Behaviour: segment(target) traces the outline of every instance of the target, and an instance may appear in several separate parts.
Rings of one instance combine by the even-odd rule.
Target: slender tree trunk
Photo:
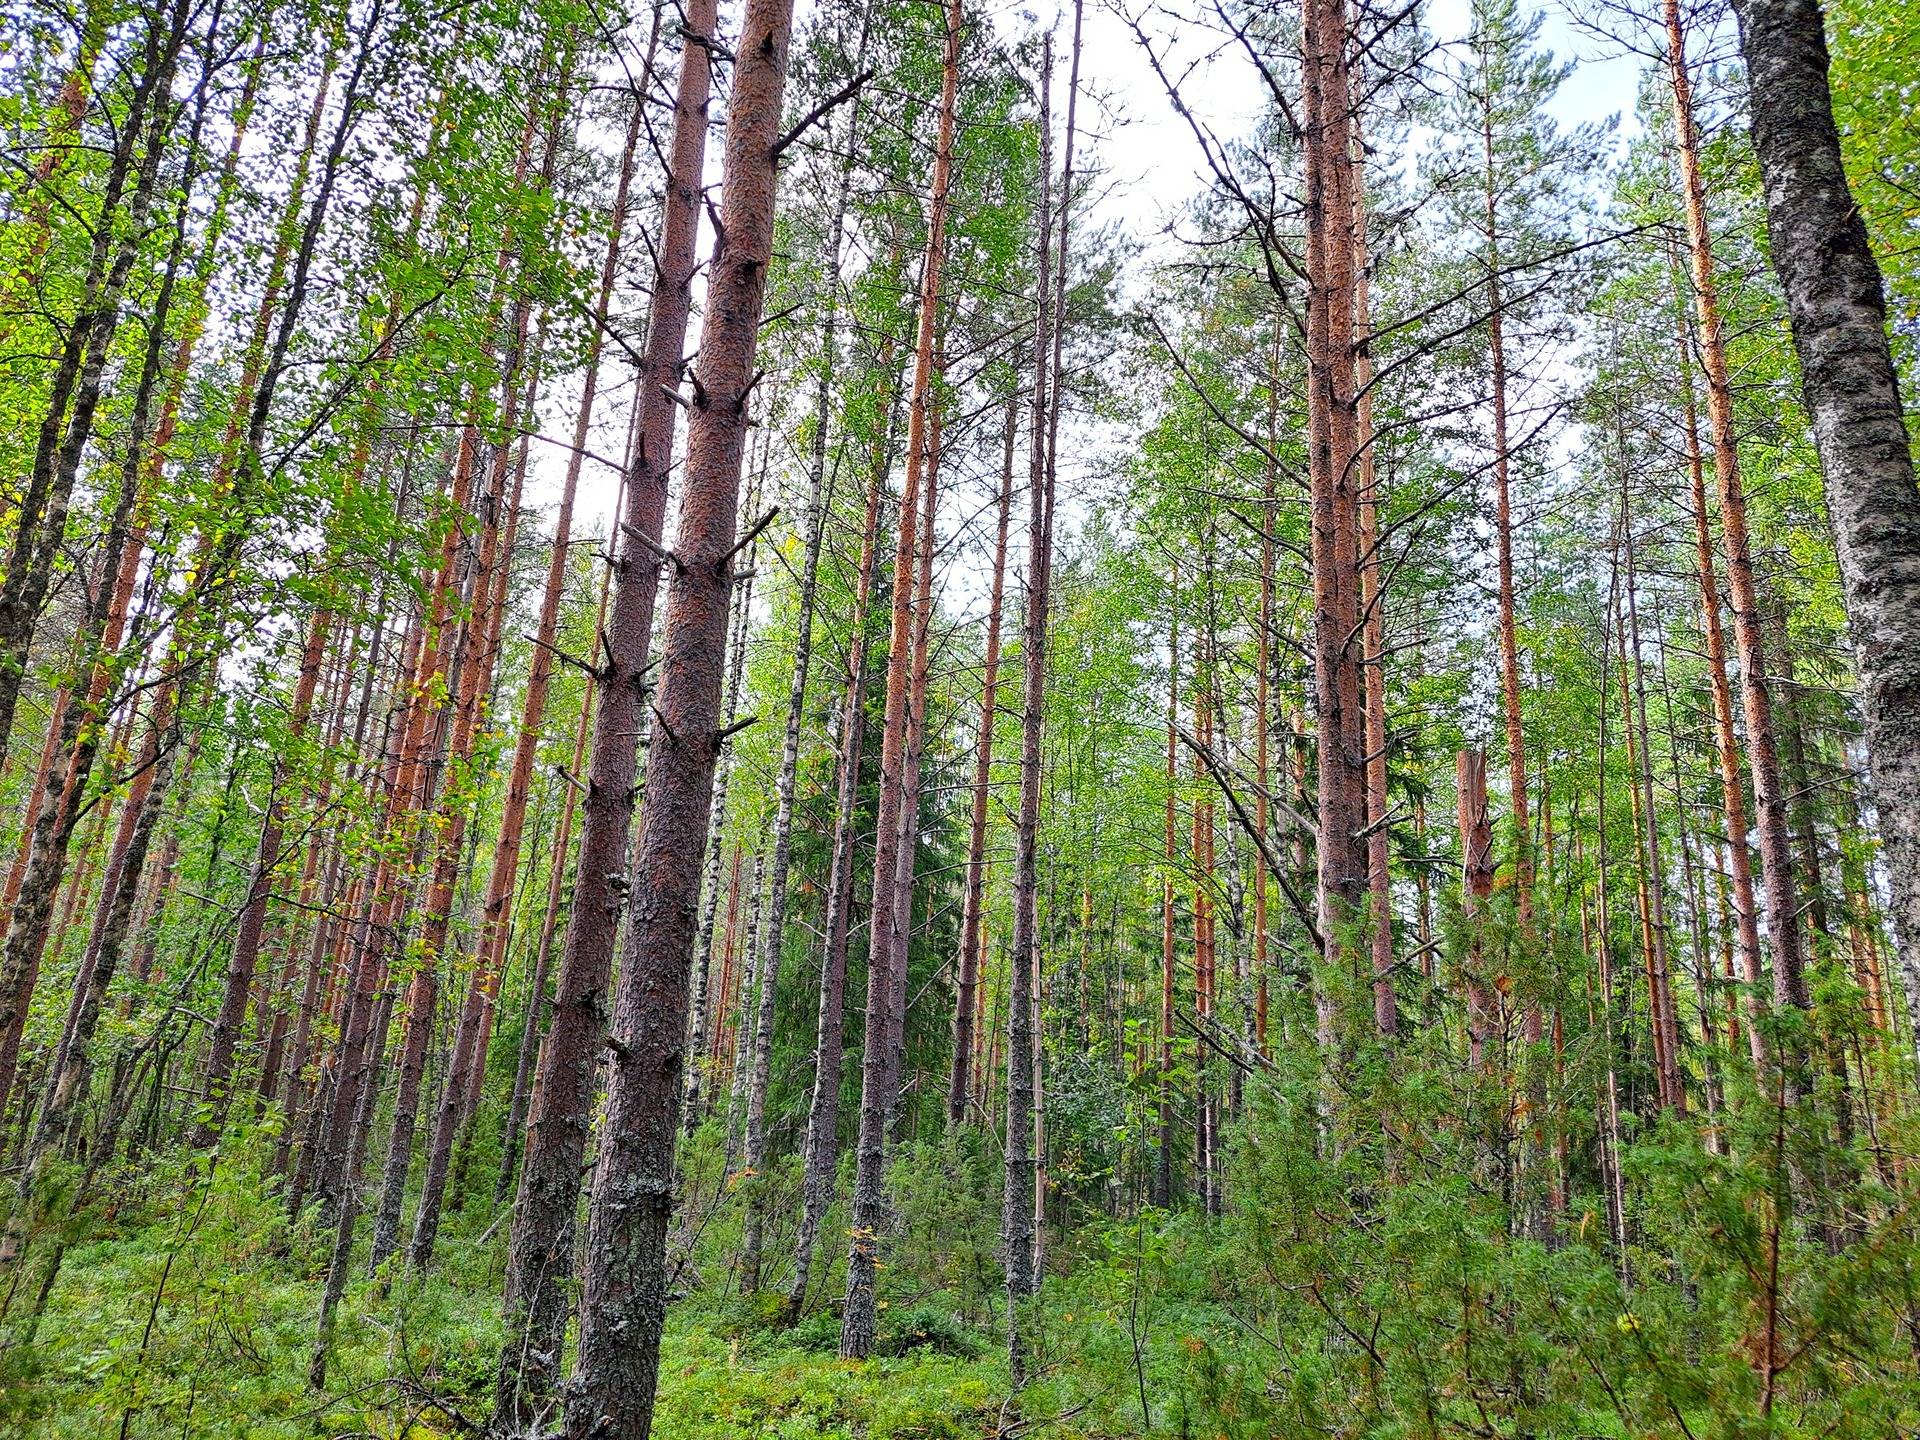
[[[718,984],[710,995],[713,1018],[701,1057],[709,1078],[717,1089],[721,1079],[720,1060],[726,1048],[729,1016],[736,990],[736,977],[741,954],[743,873],[745,846],[736,842],[732,848],[731,863],[720,868],[729,875],[724,925],[720,932],[720,966]],[[709,836],[709,848],[714,856],[725,856],[719,836]],[[697,1102],[698,1096],[691,1091],[686,1105],[690,1111]]]
[[[1682,318],[1679,355],[1683,417],[1683,439],[1689,470],[1695,553],[1715,729],[1715,745],[1727,834],[1734,938],[1746,987],[1747,1035],[1756,1072],[1765,1072],[1766,1040],[1759,1021],[1764,978],[1748,838],[1749,827],[1728,670],[1702,456],[1697,427],[1692,359]]]
[[[177,726],[182,689],[194,672],[204,670],[203,691],[213,693],[228,609],[213,588],[229,573],[248,531],[238,520],[260,481],[268,422],[277,388],[286,371],[291,343],[307,301],[316,249],[336,188],[350,138],[360,118],[369,62],[376,49],[377,11],[361,29],[331,138],[322,158],[319,183],[302,220],[305,165],[296,172],[303,187],[290,196],[279,227],[264,292],[214,470],[208,520],[197,537],[192,564],[193,586],[174,614],[167,656],[153,704],[149,752],[127,795],[108,873],[125,872],[136,835],[152,829],[166,797],[168,770],[153,762],[161,752],[153,744]],[[183,787],[190,776],[201,736],[197,730],[180,769]],[[158,879],[166,885],[174,848],[171,836]],[[328,89],[335,65],[331,49],[319,89]],[[147,920],[149,933],[158,922],[157,906]],[[130,906],[118,923],[129,926],[133,912]],[[102,940],[117,947],[122,936]]]
[[[949,1081],[947,1116],[950,1127],[964,1123],[970,1079],[969,1070],[974,1042],[974,1020],[980,971],[982,914],[987,873],[985,845],[991,786],[993,736],[996,714],[1005,569],[1011,500],[1017,400],[1010,397],[1004,427],[1001,483],[999,488],[993,570],[988,604],[980,718],[972,793],[966,865],[966,883],[958,954],[952,1063]]]
[[[1637,764],[1631,779],[1637,803],[1636,828],[1642,847],[1642,864],[1644,948],[1660,1104],[1684,1115],[1687,1107],[1681,1076],[1679,1026],[1671,988],[1670,935],[1665,903],[1666,880],[1653,787],[1649,729],[1646,716],[1644,667],[1641,653],[1635,544],[1624,473],[1622,479],[1622,537],[1626,563],[1626,626],[1622,634],[1622,696],[1630,764],[1634,763],[1637,733]],[[1630,679],[1632,704],[1627,704]]]
[[[912,629],[913,636],[907,702],[907,735],[901,770],[900,834],[895,851],[896,869],[891,977],[893,993],[886,1011],[890,1031],[885,1050],[888,1068],[881,1092],[889,1098],[884,1130],[897,1140],[905,1137],[902,1074],[905,1058],[905,1024],[909,999],[909,969],[916,862],[920,847],[932,615],[934,604],[933,564],[942,443],[945,360],[943,346],[936,340],[926,431],[926,448],[916,550]]]
[[[587,676],[576,725],[571,763],[564,777],[566,796],[549,864],[548,888],[529,986],[529,995],[518,1050],[514,1080],[507,1116],[502,1129],[501,1164],[493,1199],[497,1206],[511,1199],[522,1144],[534,1060],[540,1046],[543,1020],[549,1005],[547,979],[563,894],[570,873],[571,842],[582,784],[577,780],[585,762],[598,688],[596,676]],[[593,633],[597,636],[604,632],[611,569],[603,571]],[[624,470],[612,513],[623,513],[625,474]],[[626,459],[630,469],[633,457],[630,452]]]
[[[1215,912],[1215,820],[1204,756],[1212,753],[1215,667],[1214,627],[1216,620],[1212,519],[1207,520],[1203,548],[1203,605],[1205,628],[1195,630],[1194,645],[1193,731],[1197,746],[1191,765],[1196,794],[1192,808],[1191,845],[1193,860],[1192,929],[1193,934],[1195,1019],[1202,1033],[1212,1034],[1217,984],[1217,932]],[[1209,1215],[1218,1213],[1216,1164],[1218,1103],[1210,1073],[1209,1052],[1204,1043],[1196,1047],[1196,1168],[1203,1207]]]
[[[878,557],[879,525],[891,455],[892,402],[882,399],[880,427],[869,472],[840,718],[835,815],[827,894],[823,972],[816,1027],[815,1078],[810,1097],[803,1164],[802,1211],[796,1241],[795,1278],[787,1301],[789,1319],[797,1319],[806,1301],[820,1226],[832,1201],[838,1152],[838,1114],[844,1062],[844,1008],[859,811],[859,783],[865,748],[866,645],[869,610]],[[892,393],[894,348],[890,335],[882,339],[876,370],[885,396]]]
[[[300,746],[310,715],[326,645],[335,620],[330,606],[317,605],[309,617],[283,748],[276,752],[268,799],[248,889],[235,929],[222,1002],[211,1034],[203,1081],[203,1115],[195,1127],[194,1143],[201,1148],[215,1141],[226,1118],[230,1080],[271,903],[276,899],[293,754]],[[334,72],[336,51],[330,50],[311,103],[291,185],[290,220],[304,194]],[[279,275],[291,250],[292,230],[284,225],[275,250],[249,361],[257,369],[265,339],[265,322],[279,289]],[[370,428],[364,428],[348,467],[348,486],[355,487],[365,472],[371,441]],[[374,406],[381,372],[376,369],[362,406]],[[229,445],[236,434],[241,412],[237,405],[229,428]],[[386,330],[391,331],[399,313],[390,303]],[[424,187],[418,187],[416,200],[424,200]],[[252,393],[243,382],[242,395]]]
[[[887,1090],[896,1065],[889,1052],[895,1031],[892,1015],[901,836],[913,653],[912,604],[915,587],[915,557],[927,422],[934,399],[931,390],[934,341],[938,325],[957,94],[961,0],[948,0],[942,90],[931,185],[928,238],[921,274],[914,371],[906,440],[906,463],[895,548],[886,696],[875,851],[861,1101],[850,1248],[840,1354],[861,1359],[871,1353],[876,1331],[875,1283],[880,1229],[885,1222],[884,1165],[888,1121],[894,1098]]]
[[[1488,338],[1491,373],[1501,678],[1514,838],[1514,880],[1516,916],[1524,933],[1532,926],[1533,861],[1527,766],[1521,703],[1522,681],[1519,664],[1514,569],[1504,299],[1501,282],[1500,229],[1495,165],[1491,86],[1481,93],[1487,259]],[[1538,1001],[1528,1001],[1526,1043],[1537,1044],[1542,1036]]]
[[[610,219],[592,326],[589,332],[573,438],[556,513],[554,534],[517,735],[475,949],[475,963],[458,1023],[452,1063],[429,1148],[409,1254],[410,1266],[423,1269],[432,1258],[453,1148],[464,1121],[468,1098],[486,1065],[487,1020],[505,960],[511,906],[538,745],[543,729],[571,541],[573,507],[596,398],[601,345],[627,217],[634,162],[645,112],[644,96],[635,94]],[[650,40],[643,74],[651,74],[654,42]],[[652,33],[657,40],[661,12],[656,7]],[[571,77],[557,76],[554,87],[564,90]]]
[[[1771,691],[1734,428],[1732,389],[1723,331],[1678,0],[1665,0],[1664,9],[1701,360],[1707,383],[1707,411],[1720,504],[1722,534],[1755,805],[1768,930],[1773,952],[1773,997],[1776,1008],[1808,1009],[1810,1002],[1803,973],[1804,957],[1792,864],[1788,817],[1772,717]]]
[[[70,325],[52,378],[47,409],[38,430],[32,464],[16,510],[13,545],[0,586],[0,758],[6,753],[33,637],[53,579],[57,553],[65,539],[73,489],[89,440],[123,300],[161,179],[161,161],[174,107],[170,89],[192,16],[186,0],[176,0],[166,12],[154,11],[148,21],[137,79],[109,161],[80,306]],[[203,72],[198,88],[203,114],[207,80]],[[196,117],[191,147],[197,147],[199,122]],[[127,201],[124,220],[119,212],[123,196]]]
[[[1386,567],[1382,559],[1379,516],[1383,483],[1376,464],[1372,418],[1370,268],[1364,189],[1364,146],[1356,123],[1352,126],[1354,292],[1355,486],[1359,573],[1358,600],[1362,624],[1367,866],[1375,1026],[1383,1036],[1398,1032],[1398,1013],[1392,978],[1395,969],[1387,753],[1385,595]]]
[[[739,935],[740,907],[739,845],[735,847],[736,858],[724,939],[721,983],[717,994],[709,995],[709,975],[733,757],[730,749],[719,758],[703,851],[707,871],[702,889],[704,912],[695,932],[697,957],[692,981],[688,1052],[693,1061],[687,1067],[683,1123],[689,1138],[706,1118],[720,1083],[719,1069],[732,996],[729,987],[742,955],[735,942]],[[721,719],[722,729],[730,729],[737,718],[751,614],[753,548],[750,544],[742,582],[733,591]],[[726,1163],[731,1164],[735,1135],[730,1113]]]
[[[633,878],[633,901],[616,1000],[614,1056],[603,1139],[595,1172],[581,1297],[578,1368],[566,1411],[569,1434],[609,1433],[644,1440],[650,1431],[667,1297],[665,1242],[672,1209],[671,1177],[682,1093],[688,978],[700,879],[700,845],[712,798],[714,766],[727,737],[718,726],[727,605],[736,582],[736,514],[757,343],[772,252],[777,161],[791,24],[791,0],[749,0],[743,19],[729,107],[717,253],[710,276],[663,648],[663,677],[648,757],[645,807]]]
[[[1053,318],[1045,395],[1047,419],[1044,459],[1044,563],[1039,590],[1042,602],[1040,640],[1045,638],[1045,601],[1049,594],[1059,429],[1065,385],[1063,355],[1069,272],[1069,227],[1074,175],[1073,162],[1081,53],[1084,0],[1075,0],[1069,71],[1069,88],[1065,119],[1060,196],[1055,217],[1057,237],[1053,272]],[[1044,956],[1036,912],[1032,942],[1033,1036],[1032,1108],[1034,1123],[1033,1243],[1031,1293],[1037,1293],[1045,1274],[1046,1213],[1048,1188],[1046,1118],[1045,1109],[1046,995]],[[1018,866],[1016,862],[1016,906],[1018,902]],[[1010,1314],[1010,1347],[1014,1317]]]
[[[1480,95],[1485,209],[1486,283],[1493,433],[1501,681],[1513,838],[1513,876],[1515,915],[1522,945],[1531,951],[1537,947],[1533,910],[1534,864],[1527,758],[1522,713],[1511,490],[1507,352],[1505,342],[1505,302],[1501,277],[1499,187],[1495,156],[1492,81],[1483,71]],[[1547,1098],[1536,1052],[1543,1038],[1543,1010],[1537,989],[1528,985],[1523,1001],[1521,1033],[1527,1121],[1520,1145],[1516,1208],[1520,1232],[1544,1240],[1546,1222],[1535,1177],[1547,1167],[1539,1129]]]
[[[1179,594],[1177,563],[1168,586],[1173,602],[1169,608],[1167,725],[1166,729],[1161,912],[1161,963],[1160,980],[1157,1162],[1152,1193],[1153,1203],[1164,1209],[1172,1203],[1173,1139],[1174,1003],[1176,971],[1176,925],[1179,649]]]
[[[730,1166],[737,1151],[746,1097],[746,1085],[760,977],[759,967],[761,958],[759,936],[764,916],[766,854],[764,844],[756,844],[751,875],[746,892],[748,911],[740,952],[743,965],[742,982],[732,1004],[727,1005],[728,1042],[724,1049],[729,1053],[727,1073],[728,1104],[725,1152]]]
[[[1707,928],[1703,866],[1696,862],[1696,847],[1679,755],[1679,731],[1675,718],[1670,678],[1666,666],[1661,667],[1659,677],[1675,819],[1687,904],[1694,983],[1694,1005],[1703,1046],[1703,1091],[1708,1113],[1707,1144],[1711,1153],[1725,1154],[1725,1134],[1722,1121],[1723,1099],[1719,1059],[1708,998],[1714,963]]]
[[[1279,368],[1282,328],[1277,316],[1268,361],[1266,446],[1262,494],[1259,589],[1255,642],[1254,817],[1257,841],[1253,867],[1253,965],[1255,989],[1254,1040],[1260,1055],[1271,1058],[1269,1037],[1268,870],[1264,854],[1271,830],[1270,786],[1271,782],[1270,733],[1274,660],[1275,588],[1279,423]]]
[[[810,672],[819,565],[831,491],[828,464],[828,438],[837,357],[841,255],[859,131],[860,108],[857,99],[851,107],[833,218],[826,247],[824,313],[821,321],[819,382],[814,419],[802,566],[798,582],[796,634],[780,767],[775,787],[775,812],[758,974],[759,992],[748,1087],[744,1161],[748,1172],[760,1177],[767,1168],[767,1093],[770,1083],[778,981],[784,943],[791,842],[806,690]],[[763,1180],[750,1191],[742,1244],[742,1284],[749,1290],[759,1288],[767,1193]],[[864,65],[869,24],[863,17],[856,72]]]
[[[1036,209],[1036,314],[1032,397],[1026,590],[1022,627],[1022,746],[1020,798],[1015,829],[1014,912],[1009,963],[1006,1119],[1001,1235],[1008,1305],[1008,1350],[1010,1380],[1015,1397],[1026,1382],[1028,1350],[1023,1309],[1036,1290],[1032,1199],[1035,1182],[1033,1094],[1033,952],[1037,947],[1038,845],[1050,534],[1050,498],[1046,488],[1052,310],[1051,262],[1051,34],[1043,50],[1038,128],[1040,133],[1040,190]]]

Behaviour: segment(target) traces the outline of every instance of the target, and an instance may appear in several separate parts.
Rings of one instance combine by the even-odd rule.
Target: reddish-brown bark
[[[748,0],[735,53],[716,252],[710,274],[663,643],[662,678],[647,758],[646,799],[633,874],[632,904],[615,1003],[613,1059],[601,1148],[595,1170],[581,1295],[578,1363],[567,1405],[567,1431],[577,1437],[604,1432],[644,1440],[650,1431],[667,1294],[665,1243],[672,1206],[672,1171],[683,1085],[689,970],[715,764],[727,738],[719,727],[725,632],[737,558],[736,525],[756,352],[772,253],[777,165],[791,26],[791,0]]]
[[[868,617],[878,558],[880,517],[891,456],[894,341],[883,336],[875,368],[883,386],[882,420],[869,467],[858,572],[855,579],[840,716],[834,830],[828,882],[823,973],[816,1026],[815,1077],[811,1091],[803,1158],[802,1211],[795,1247],[795,1278],[789,1294],[788,1313],[796,1318],[806,1301],[820,1226],[832,1199],[836,1166],[839,1104],[844,1062],[844,1001],[853,898],[859,781],[864,755]]]
[[[1748,837],[1749,825],[1735,722],[1701,448],[1698,434],[1692,359],[1682,319],[1678,359],[1681,381],[1683,440],[1688,465],[1697,574],[1701,600],[1702,624],[1713,710],[1715,747],[1727,836],[1729,899],[1733,921],[1733,942],[1746,986],[1747,1036],[1754,1065],[1764,1070],[1767,1048],[1759,1017],[1764,977]],[[1732,1037],[1739,1025],[1730,1019]]]
[[[1774,1005],[1805,1010],[1809,1006],[1785,793],[1777,751],[1766,654],[1734,425],[1732,386],[1719,298],[1678,0],[1664,0],[1669,68],[1675,103],[1675,124],[1694,295],[1700,363],[1707,382],[1707,407],[1739,674],[1772,956]]]
[[[1303,79],[1306,174],[1307,369],[1311,556],[1314,595],[1313,646],[1318,747],[1318,923],[1328,965],[1359,970],[1353,929],[1367,893],[1363,631],[1359,595],[1355,312],[1357,273],[1352,223],[1356,197],[1350,139],[1355,115],[1347,58],[1346,0],[1307,0],[1304,9]],[[1385,1034],[1387,1018],[1376,991],[1376,1026]]]
[[[603,334],[617,271],[645,105],[636,95],[624,143],[591,327],[588,338],[573,437],[554,522],[554,532],[517,733],[474,952],[476,956],[457,1025],[452,1061],[429,1149],[409,1255],[412,1267],[423,1268],[432,1257],[453,1147],[475,1100],[486,1063],[495,991],[504,967],[509,931],[509,912],[517,876],[536,753],[544,725],[571,542],[573,509],[595,402]],[[502,567],[496,613],[505,606],[506,569]],[[651,41],[643,73],[651,73],[653,54]],[[652,33],[658,35],[661,13],[656,9]]]
[[[913,383],[909,399],[904,477],[894,555],[893,589],[870,924],[869,969],[851,1242],[840,1348],[842,1355],[862,1358],[871,1352],[876,1330],[874,1286],[880,1227],[884,1224],[884,1157],[892,1103],[889,1077],[895,1073],[893,999],[900,986],[894,975],[900,907],[898,896],[913,656],[912,603],[916,587],[915,553],[932,386],[934,343],[938,325],[955,118],[960,20],[959,0],[947,6],[942,92],[930,193],[928,238],[921,271]]]
[[[1016,401],[1010,399],[1004,426],[1001,482],[998,496],[995,549],[987,612],[981,705],[969,824],[965,890],[957,965],[952,1060],[949,1081],[947,1116],[950,1126],[964,1122],[970,1081],[981,954],[982,913],[986,878],[985,842],[990,792],[994,726],[996,717],[1004,580],[1012,489]]]
[[[509,1249],[505,1297],[507,1328],[495,1408],[503,1423],[531,1426],[546,1417],[560,1370],[575,1220],[616,934],[627,902],[629,838],[659,563],[657,553],[664,517],[698,232],[715,27],[714,0],[694,0],[687,9],[645,346],[637,458],[629,470],[609,619],[597,655],[596,708],[575,886],[549,1033],[539,1057]]]

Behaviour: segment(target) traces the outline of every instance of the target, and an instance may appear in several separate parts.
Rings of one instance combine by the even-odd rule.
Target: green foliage
[[[883,1354],[904,1356],[922,1350],[957,1359],[977,1359],[983,1348],[978,1338],[969,1332],[952,1312],[927,1304],[917,1304],[897,1314],[890,1314],[881,1334],[880,1349]]]

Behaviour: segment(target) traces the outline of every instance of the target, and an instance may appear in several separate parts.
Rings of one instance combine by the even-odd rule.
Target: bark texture
[[[1822,12],[1818,0],[1735,0],[1750,95],[1749,114],[1767,202],[1770,252],[1785,295],[1802,384],[1821,461],[1854,647],[1912,1035],[1920,1036],[1920,496],[1886,329],[1885,297],[1863,219],[1848,187],[1833,113]]]
[[[876,1334],[875,1276],[880,1230],[885,1221],[884,1159],[893,1100],[890,1078],[896,1072],[893,1057],[896,936],[900,907],[898,895],[913,652],[912,601],[916,587],[915,555],[941,281],[957,90],[960,0],[949,0],[942,91],[930,200],[928,238],[921,274],[913,384],[909,402],[906,461],[895,546],[886,696],[875,851],[861,1101],[847,1286],[840,1345],[841,1355],[860,1359],[870,1354]]]
[[[772,252],[777,159],[791,27],[791,0],[750,0],[743,19],[729,108],[722,202],[689,430],[685,491],[680,505],[656,718],[648,753],[645,811],[633,874],[633,910],[622,957],[604,1135],[595,1171],[581,1296],[578,1365],[567,1403],[567,1432],[644,1440],[650,1431],[667,1294],[665,1243],[672,1206],[672,1171],[683,1084],[688,979],[715,762],[727,738],[718,725],[728,603],[737,580],[735,530],[757,343]]]
[[[626,904],[628,843],[647,687],[645,678],[658,576],[658,551],[671,468],[675,414],[695,261],[715,32],[715,0],[693,0],[687,11],[642,373],[639,451],[628,474],[621,546],[596,686],[597,703],[574,893],[549,1033],[539,1055],[509,1249],[505,1296],[507,1331],[496,1398],[496,1428],[511,1433],[544,1425],[559,1380],[577,1206],[600,1049],[606,1032],[606,1002],[614,942]]]
[[[1052,336],[1050,87],[1052,59],[1050,35],[1044,51],[1038,124],[1040,132],[1040,178],[1036,214],[1036,310],[1031,407],[1026,592],[1023,618],[1021,783],[1015,835],[1014,911],[1008,969],[1007,1076],[1001,1238],[1008,1310],[1007,1325],[1010,1382],[1016,1395],[1026,1381],[1029,1347],[1023,1310],[1035,1291],[1033,1198],[1036,1172],[1034,1141],[1034,954],[1037,948],[1038,890],[1037,861],[1051,516],[1046,451]]]

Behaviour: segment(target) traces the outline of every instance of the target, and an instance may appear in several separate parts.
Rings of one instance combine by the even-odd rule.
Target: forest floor
[[[1919,1433],[1910,1374],[1912,1322],[1905,1219],[1887,1221],[1840,1258],[1810,1229],[1780,1249],[1788,1334],[1801,1349],[1771,1416],[1750,1356],[1756,1306],[1737,1255],[1752,1253],[1754,1199],[1727,1167],[1660,1128],[1628,1154],[1636,1175],[1660,1188],[1625,1292],[1610,1254],[1586,1242],[1601,1226],[1583,1202],[1558,1246],[1511,1241],[1504,1209],[1476,1199],[1444,1164],[1378,1195],[1373,1219],[1360,1225],[1345,1198],[1358,1147],[1329,1169],[1289,1135],[1279,1110],[1262,1110],[1270,1140],[1242,1145],[1234,1178],[1247,1202],[1211,1219],[1195,1204],[1111,1215],[1056,1191],[1041,1296],[1022,1320],[1031,1358],[1018,1417],[1007,1411],[1006,1312],[998,1252],[999,1168],[988,1137],[973,1131],[899,1143],[888,1176],[893,1215],[880,1274],[880,1344],[865,1362],[837,1357],[847,1212],[830,1208],[802,1320],[783,1324],[798,1182],[790,1156],[746,1181],[713,1123],[681,1148],[674,1298],[661,1360],[655,1440],[1123,1440],[1260,1440],[1307,1435],[1501,1434],[1609,1440],[1868,1439]],[[66,1230],[31,1233],[23,1261],[0,1271],[0,1436],[30,1440],[447,1440],[484,1434],[499,1368],[508,1209],[492,1202],[498,1159],[478,1147],[424,1276],[395,1259],[370,1276],[364,1225],[318,1387],[309,1377],[333,1234],[312,1207],[293,1225],[267,1171],[275,1136],[265,1127],[231,1135],[214,1163],[175,1152],[139,1172],[139,1185],[62,1213]],[[769,1187],[765,1288],[743,1294],[738,1261],[749,1184]],[[1289,1110],[1302,1130],[1319,1123],[1313,1106]],[[1338,1308],[1315,1303],[1337,1284]]]
[[[288,1224],[253,1172],[176,1173],[93,1211],[71,1239],[30,1340],[18,1329],[0,1359],[0,1432],[40,1440],[159,1435],[287,1440],[342,1436],[423,1437],[472,1433],[486,1415],[498,1361],[505,1224],[501,1213],[476,1203],[449,1217],[436,1268],[425,1280],[404,1275],[393,1261],[387,1286],[358,1263],[339,1316],[323,1390],[310,1387],[308,1371],[330,1236]],[[707,1281],[676,1302],[662,1357],[656,1440],[817,1437],[882,1440],[939,1440],[995,1434],[1007,1392],[1003,1320],[979,1295],[921,1294],[884,1312],[881,1355],[860,1363],[837,1358],[838,1317],[823,1305],[791,1329],[771,1323],[776,1297],[740,1298],[729,1279],[706,1266]],[[1027,1417],[1049,1436],[1077,1440],[1140,1433],[1122,1411],[1139,1403],[1113,1381],[1097,1382],[1064,1355],[1042,1360],[1043,1380],[1028,1391]],[[43,1234],[1,1290],[13,1326],[26,1317],[59,1237]]]

